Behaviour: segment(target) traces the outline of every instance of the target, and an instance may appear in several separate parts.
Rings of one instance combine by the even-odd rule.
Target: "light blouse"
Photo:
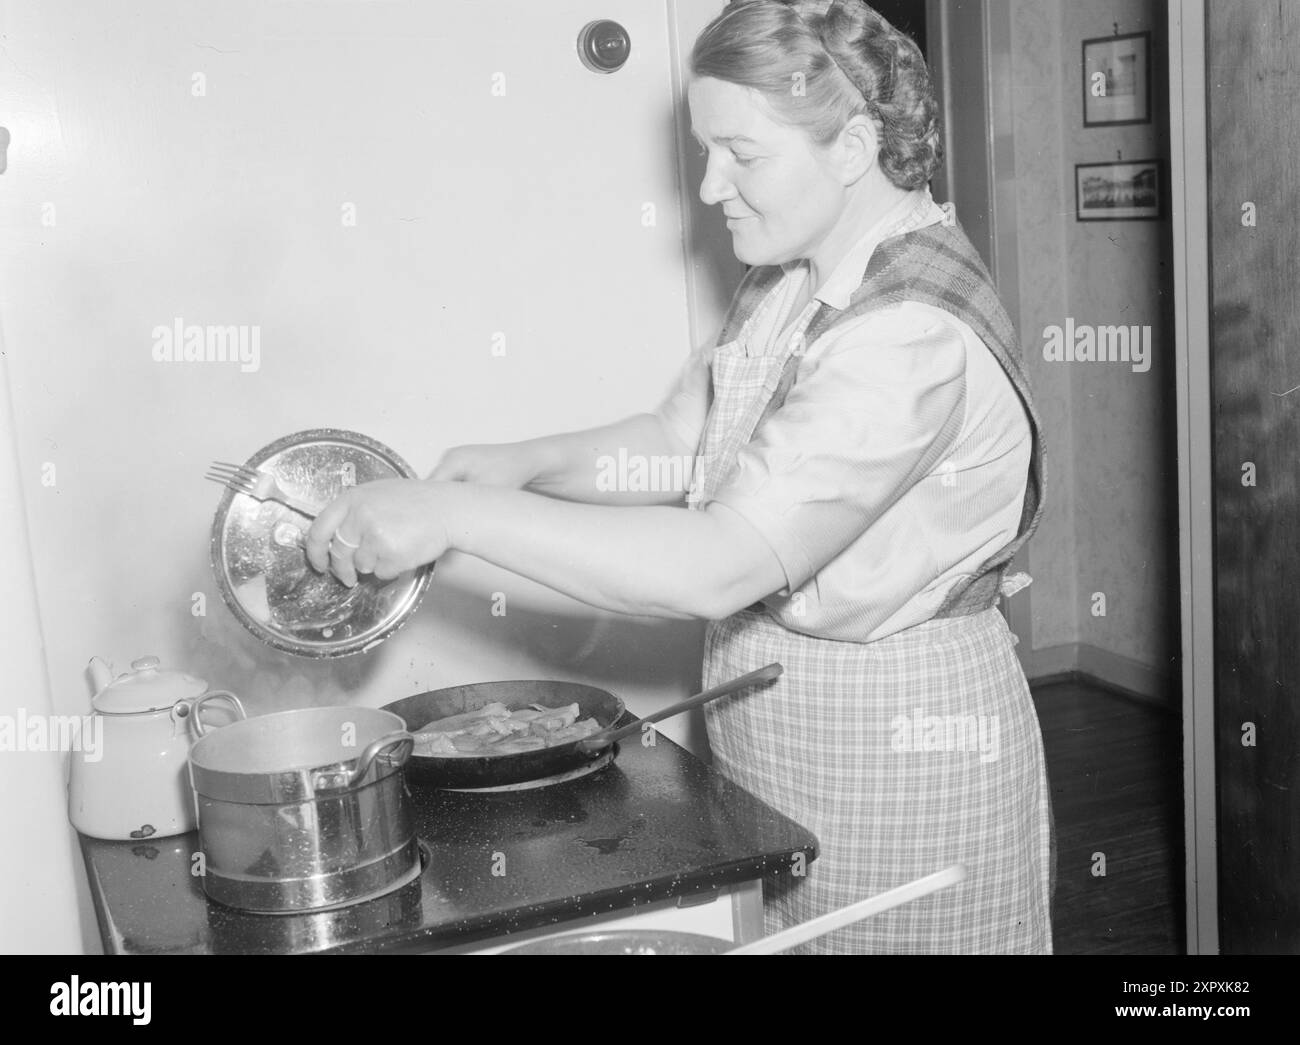
[[[739,454],[737,471],[710,501],[740,515],[766,540],[785,571],[786,587],[763,600],[770,614],[791,630],[830,639],[867,643],[931,619],[950,589],[1016,536],[1026,489],[1031,449],[1030,425],[1018,394],[997,360],[969,326],[948,311],[918,302],[906,302],[835,324],[805,348],[790,395]],[[802,337],[821,302],[842,311],[860,285],[875,247],[888,238],[946,220],[926,188],[912,192],[864,233],[798,315],[790,315],[810,276],[807,260],[785,263],[783,276],[747,321],[731,349],[753,356],[785,354],[792,337]],[[700,446],[712,397],[712,345],[693,354],[658,414],[688,447]],[[940,462],[919,478],[910,474],[937,442]]]

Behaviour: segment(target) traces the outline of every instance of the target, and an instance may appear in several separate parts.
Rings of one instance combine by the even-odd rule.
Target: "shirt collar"
[[[867,267],[877,247],[887,239],[941,222],[945,219],[945,212],[933,201],[928,186],[909,192],[874,223],[856,242],[815,294],[814,298],[839,311],[848,307],[851,296],[862,283]],[[802,259],[781,265],[787,275],[797,271],[802,267],[807,277],[808,260]]]

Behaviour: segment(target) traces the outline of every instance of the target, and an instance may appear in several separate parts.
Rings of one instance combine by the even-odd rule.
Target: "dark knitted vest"
[[[997,605],[1002,580],[1013,557],[1034,532],[1042,516],[1045,482],[1044,453],[1040,423],[1021,362],[1018,338],[983,262],[959,226],[937,224],[884,241],[875,249],[861,283],[843,312],[821,303],[806,332],[805,343],[811,344],[834,325],[908,300],[943,309],[966,323],[991,351],[1013,384],[1025,408],[1031,429],[1032,445],[1025,497],[1017,536],[979,567],[973,576],[955,586],[934,616],[954,617],[978,612]],[[780,265],[751,267],[735,293],[718,344],[735,339],[744,323],[783,275]],[[799,359],[792,357],[785,367],[777,392],[758,425],[783,404],[797,374]],[[919,466],[922,475],[939,464],[938,460],[925,460]]]

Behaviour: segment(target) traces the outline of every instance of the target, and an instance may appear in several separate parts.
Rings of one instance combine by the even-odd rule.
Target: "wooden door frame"
[[[958,219],[987,262],[1001,301],[1018,329],[1020,324],[1017,188],[1015,174],[1014,103],[1012,77],[1010,4],[1004,0],[926,0],[926,25],[930,63],[943,115],[944,164],[933,183],[938,197],[955,201]],[[1000,603],[1023,663],[1028,663],[1033,649],[1032,586]],[[953,40],[978,41],[978,51],[963,56],[967,74],[959,98],[954,91],[950,73],[954,66]],[[958,107],[963,120],[982,127],[984,134],[970,136],[958,147],[952,130]],[[1012,565],[1013,570],[1031,574],[1031,543],[1021,548]],[[963,169],[977,171],[978,177],[964,180],[969,188],[958,184],[956,169],[959,161]],[[979,91],[968,89],[978,83]]]
[[[1168,12],[1170,97],[1171,205],[1175,275],[1176,374],[1183,711],[1184,792],[1188,953],[1219,953],[1217,882],[1217,786],[1214,737],[1214,594],[1210,343],[1209,194],[1205,20],[1205,0],[1170,0]]]

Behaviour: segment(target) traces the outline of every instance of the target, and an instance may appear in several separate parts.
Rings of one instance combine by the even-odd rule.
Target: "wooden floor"
[[[1062,954],[1185,954],[1180,720],[1177,714],[1085,682],[1071,680],[1031,686],[1043,734],[1056,823],[1058,871],[1053,917],[1055,953]],[[1099,859],[1093,854],[1104,854],[1104,877]]]

